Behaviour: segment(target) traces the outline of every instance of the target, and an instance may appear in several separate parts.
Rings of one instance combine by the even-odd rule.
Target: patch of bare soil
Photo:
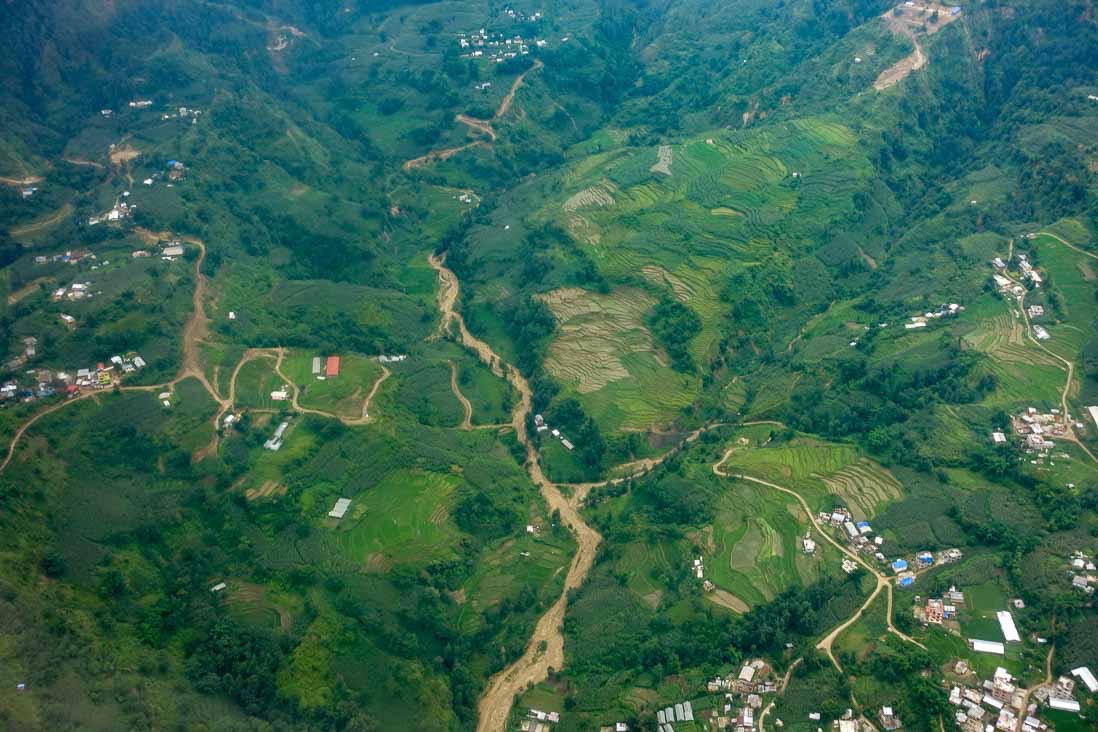
[[[712,602],[740,614],[748,612],[750,608],[743,600],[722,589],[717,589],[706,593],[705,597]]]
[[[918,39],[921,36],[932,35],[950,23],[958,19],[960,15],[953,15],[949,7],[932,2],[913,6],[899,5],[882,16],[890,30],[894,33],[907,36],[914,43],[914,51],[881,73],[873,85],[876,90],[880,91],[891,87],[928,63],[928,59]]]

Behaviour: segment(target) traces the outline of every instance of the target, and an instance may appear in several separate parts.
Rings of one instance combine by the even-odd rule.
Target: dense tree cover
[[[187,652],[187,673],[198,689],[209,694],[227,694],[242,705],[249,714],[258,715],[277,704],[275,675],[284,658],[284,651],[274,639],[260,635],[224,617],[217,617],[208,627],[200,629]]]
[[[694,360],[689,350],[690,341],[701,331],[701,321],[698,315],[686,305],[670,295],[665,293],[645,318],[645,322],[659,343],[667,352],[675,369],[684,372],[692,371],[695,366]]]
[[[919,367],[912,367],[900,362],[871,366],[869,360],[859,355],[846,358],[837,363],[837,374],[829,375],[827,388],[817,380],[804,380],[793,393],[786,420],[800,429],[837,438],[859,437],[870,450],[897,462],[928,468],[928,457],[920,450],[911,451],[916,437],[902,426],[912,415],[937,403],[972,403],[996,387],[995,377],[976,368],[983,357],[960,349],[955,342],[943,342],[935,362]]]

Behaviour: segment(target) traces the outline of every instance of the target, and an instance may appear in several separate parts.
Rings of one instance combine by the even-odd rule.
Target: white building
[[[331,511],[329,511],[328,516],[334,518],[339,519],[343,518],[351,503],[351,499],[347,498],[338,498]]]
[[[1016,627],[1012,614],[1008,611],[998,611],[996,614],[1004,639],[1008,643],[1020,643],[1021,639]]]
[[[972,639],[971,643],[974,651],[982,653],[986,653],[998,655],[1005,655],[1005,647],[1003,643],[991,641]]]
[[[1072,675],[1078,678],[1087,688],[1092,693],[1098,693],[1098,680],[1088,667],[1079,667],[1071,670]]]

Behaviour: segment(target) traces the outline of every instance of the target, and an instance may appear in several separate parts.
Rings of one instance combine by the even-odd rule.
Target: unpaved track
[[[783,694],[788,685],[793,673],[798,665],[803,662],[803,658],[797,658],[788,668],[783,678],[782,685],[777,694],[762,711],[758,719],[759,727],[760,732],[766,732],[765,722],[766,718],[774,706],[779,697]]]
[[[47,217],[24,225],[13,228],[10,232],[13,237],[20,237],[36,233],[46,229],[51,228],[71,216],[74,210],[71,204],[66,203],[54,213]]]
[[[749,481],[783,492],[795,498],[805,512],[818,534],[873,575],[876,580],[876,586],[869,596],[852,616],[838,625],[816,644],[815,649],[824,651],[834,666],[841,674],[845,673],[833,651],[833,643],[843,632],[857,621],[880,594],[884,590],[887,598],[886,620],[888,631],[926,651],[925,645],[897,629],[893,624],[893,586],[890,580],[873,567],[864,562],[862,558],[842,545],[820,526],[815,515],[801,495],[790,489],[758,478],[740,474],[733,474],[723,470],[722,466],[734,451],[730,447],[718,462],[712,466],[713,472],[719,476]],[[773,706],[773,700],[759,716],[760,732],[765,732],[764,719]],[[797,659],[788,671],[781,692],[786,689],[793,667],[802,659]],[[851,691],[851,697],[857,707],[858,702]],[[862,718],[871,728],[876,729],[873,724]]]
[[[200,253],[194,264],[195,286],[192,298],[192,313],[186,324],[183,334],[183,362],[179,373],[170,383],[172,387],[188,377],[196,378],[221,408],[232,405],[230,401],[222,397],[208,379],[201,365],[198,350],[199,344],[205,340],[209,331],[209,320],[205,312],[204,303],[208,285],[207,277],[202,273],[202,266],[206,257],[206,247],[203,241],[195,237],[177,236],[167,232],[155,232],[136,226],[133,230],[147,243],[154,245],[162,240],[178,239],[198,247]]]
[[[422,156],[406,161],[402,166],[403,170],[408,171],[438,161],[444,161],[465,150],[478,146],[490,147],[497,138],[497,134],[492,126],[492,122],[499,120],[510,110],[516,93],[523,83],[528,74],[545,66],[540,60],[535,59],[534,64],[528,69],[517,77],[504,97],[491,120],[478,119],[463,113],[456,115],[455,120],[487,136],[491,142],[479,140],[459,146],[432,151]]]
[[[460,428],[467,431],[472,429],[472,406],[470,402],[460,390],[457,379],[458,375],[458,370],[456,365],[452,360],[448,360],[451,372],[451,378],[450,383],[453,394],[461,403],[464,411],[464,417]]]
[[[456,114],[455,120],[485,134],[493,143],[496,139],[496,134],[492,126],[490,121],[474,118],[463,113]]]
[[[765,480],[746,475],[728,473],[722,467],[734,450],[730,448],[724,454],[720,461],[713,465],[713,473],[723,477],[730,477],[751,482],[771,488],[794,497],[805,512],[816,531],[820,536],[875,577],[877,585],[870,597],[857,612],[854,616],[818,643],[816,647],[820,650],[824,650],[838,667],[838,663],[831,652],[831,645],[840,632],[857,619],[882,589],[886,591],[888,604],[887,611],[887,629],[899,637],[925,649],[923,644],[899,630],[892,623],[893,597],[891,580],[864,561],[861,557],[838,542],[831,533],[820,526],[815,514],[800,494],[790,489]]]
[[[205,314],[204,301],[206,278],[201,271],[206,252],[204,242],[194,238],[181,238],[199,247],[200,254],[195,263],[195,289],[193,297],[193,311],[184,329],[183,340],[183,362],[177,375],[168,383],[143,386],[119,386],[119,391],[148,391],[165,390],[174,391],[176,384],[189,377],[195,377],[222,409],[231,403],[221,397],[207,379],[198,359],[197,344],[207,331],[208,321]],[[13,458],[16,447],[28,428],[45,416],[60,409],[69,404],[91,397],[98,397],[102,391],[87,391],[45,409],[32,416],[15,432],[9,445],[5,459],[0,464],[0,473],[4,470]],[[175,238],[168,232],[153,232],[136,226],[134,230],[143,240],[155,243],[161,239]]]
[[[475,141],[464,145],[433,151],[419,157],[406,161],[401,167],[406,171],[411,170],[438,161],[444,161],[459,153],[474,147],[488,145],[483,141]]]
[[[1023,319],[1027,338],[1040,350],[1050,356],[1063,366],[1066,372],[1066,379],[1060,395],[1061,414],[1065,416],[1069,414],[1068,398],[1074,382],[1074,373],[1075,365],[1073,361],[1063,357],[1048,348],[1038,339],[1033,334],[1033,327],[1024,303],[1024,299],[1027,292],[1023,286],[1023,294],[1017,303]],[[1073,443],[1083,451],[1093,462],[1098,463],[1098,458],[1091,451],[1075,434],[1069,422],[1060,438]],[[1039,232],[1039,234],[1052,238],[1079,253],[1098,260],[1098,255],[1087,252],[1073,245],[1057,235],[1050,232]]]
[[[462,344],[476,351],[482,361],[502,373],[521,396],[512,413],[512,426],[520,443],[526,447],[526,467],[531,478],[538,487],[550,511],[559,511],[563,523],[573,531],[577,544],[577,550],[568,569],[561,596],[538,621],[522,657],[492,677],[479,703],[478,732],[503,732],[515,697],[530,684],[539,682],[547,677],[549,668],[560,669],[564,667],[564,642],[562,628],[569,590],[580,587],[591,568],[602,536],[586,524],[579,514],[581,491],[577,491],[567,500],[557,486],[545,477],[538,462],[536,451],[526,432],[526,420],[531,410],[532,391],[526,379],[512,366],[503,362],[490,346],[470,333],[461,314],[454,309],[458,298],[460,285],[455,274],[444,265],[444,258],[432,255],[428,260],[439,276],[438,302],[441,315],[440,332],[447,332],[452,324],[456,326]]]
[[[510,89],[501,102],[495,114],[494,119],[499,119],[507,113],[512,105],[516,93],[523,83],[527,75],[544,67],[544,65],[539,59],[535,59],[534,64],[527,70],[518,76],[513,83]]]
[[[35,185],[42,182],[43,178],[40,176],[30,176],[22,178],[16,178],[0,176],[0,185],[5,185],[15,187],[21,187]]]

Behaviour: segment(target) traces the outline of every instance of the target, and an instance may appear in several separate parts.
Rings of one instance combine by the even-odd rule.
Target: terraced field
[[[446,555],[450,546],[458,539],[459,532],[449,518],[449,508],[459,480],[455,477],[413,470],[403,470],[392,473],[371,489],[354,497],[348,515],[330,530],[335,530],[333,541],[337,550],[370,570],[380,570],[398,563],[426,563]]]
[[[707,531],[706,575],[722,590],[749,608],[770,599],[789,587],[807,584],[837,570],[839,562],[827,545],[819,542],[816,556],[802,553],[800,541],[809,527],[808,518],[796,502],[759,486],[747,483],[738,483],[722,499],[714,523]]]
[[[550,347],[546,361],[546,369],[585,398],[585,405],[598,420],[615,428],[644,428],[670,416],[673,412],[690,403],[696,379],[674,372],[669,366],[643,323],[643,317],[655,300],[639,289],[620,288],[609,295],[602,295],[575,288],[565,288],[548,293],[542,297],[552,310],[558,321],[558,335]]]
[[[977,302],[967,316],[978,319],[979,325],[964,335],[965,341],[974,348],[990,357],[981,367],[996,377],[998,388],[984,399],[983,405],[1010,409],[1037,403],[1055,404],[1059,399],[1059,391],[1063,384],[1064,374],[1062,365],[1049,354],[1036,347],[1026,335],[1024,319],[1015,302]]]
[[[888,501],[900,498],[902,494],[902,486],[889,471],[871,460],[863,458],[854,464],[847,466],[835,473],[820,477],[831,491],[841,497],[857,520],[864,520],[874,517],[878,505]]]
[[[628,362],[627,353],[638,358],[638,370],[661,372],[648,336],[638,324],[651,297],[637,288],[639,274],[649,290],[667,290],[699,314],[703,328],[689,346],[695,361],[703,363],[717,351],[721,324],[728,310],[719,293],[733,275],[763,263],[775,252],[789,252],[800,243],[819,240],[832,222],[853,213],[853,194],[866,186],[872,168],[858,150],[855,135],[845,126],[821,119],[809,119],[761,130],[708,132],[673,146],[622,148],[582,158],[560,173],[560,193],[532,217],[560,224],[586,249],[605,278],[620,285],[608,296],[583,296],[572,290],[552,292],[548,299],[563,328],[550,350],[548,370],[572,385],[603,428],[646,428],[692,399],[684,391],[654,404],[644,388],[639,391],[647,405],[630,404],[632,394],[615,393],[617,406],[597,397],[617,389],[626,376],[639,376]],[[680,381],[672,385],[697,394],[698,383]],[[606,322],[593,323],[596,314]]]

